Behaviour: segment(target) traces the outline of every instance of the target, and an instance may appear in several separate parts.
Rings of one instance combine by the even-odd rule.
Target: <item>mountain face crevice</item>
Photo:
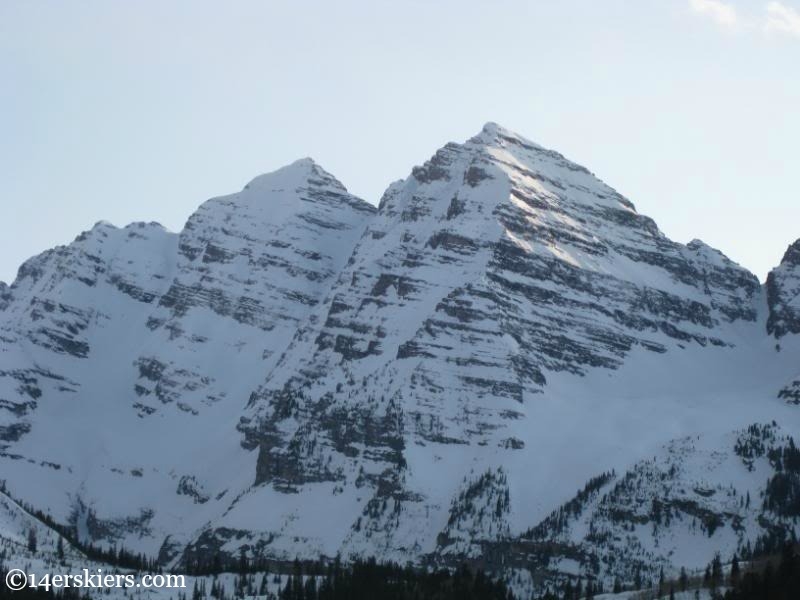
[[[254,179],[241,192],[202,203],[177,235],[154,223],[135,223],[120,229],[102,221],[69,245],[49,250],[23,264],[12,286],[0,285],[0,471],[9,493],[47,513],[91,543],[122,546],[158,558],[166,568],[243,554],[272,560],[369,555],[428,564],[499,564],[517,579],[555,582],[581,574],[600,579],[628,578],[647,569],[705,566],[715,550],[735,551],[775,533],[796,530],[771,482],[793,477],[765,453],[741,461],[736,449],[766,431],[775,454],[800,430],[798,344],[800,329],[800,242],[793,243],[764,286],[749,272],[698,239],[686,245],[670,240],[627,199],[582,167],[491,122],[465,143],[449,143],[385,192],[377,208],[349,194],[340,182],[308,158]],[[680,553],[702,540],[704,552]],[[735,504],[750,494],[752,506]]]

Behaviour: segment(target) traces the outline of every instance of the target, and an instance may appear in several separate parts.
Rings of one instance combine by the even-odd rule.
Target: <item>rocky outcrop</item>
[[[795,334],[800,333],[800,239],[787,249],[779,266],[772,270],[768,275],[766,285],[769,314],[767,322],[767,331],[778,339],[790,333]]]

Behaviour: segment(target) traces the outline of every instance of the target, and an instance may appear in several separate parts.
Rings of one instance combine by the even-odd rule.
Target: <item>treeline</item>
[[[776,472],[773,477],[769,480],[765,491],[763,508],[785,517],[800,517],[800,450],[795,446],[793,438],[789,438],[787,446],[771,449],[768,453],[768,457]]]
[[[180,570],[186,574],[194,576],[208,576],[227,573],[250,574],[276,572],[284,572],[290,568],[291,564],[287,561],[281,561],[265,558],[247,558],[243,547],[237,559],[217,551],[211,555],[205,554],[197,554],[185,556],[181,563]],[[308,574],[320,574],[324,572],[323,562],[319,561],[304,561],[300,564],[303,571]]]
[[[305,573],[300,562],[295,561],[293,575],[282,578],[285,582],[277,596],[279,600],[515,600],[512,592],[501,582],[494,580],[479,570],[473,572],[465,566],[453,572],[444,570],[428,572],[391,563],[378,563],[374,560],[356,562],[343,566],[338,561],[329,565],[323,575]],[[201,600],[208,598],[219,600],[233,600],[252,597],[276,598],[266,589],[268,574],[263,574],[260,586],[255,586],[252,576],[237,577],[232,589],[226,591],[215,577],[207,590],[205,580],[196,580],[190,595],[184,590],[177,591],[179,600]],[[12,592],[0,583],[0,600],[89,600],[89,596],[74,588],[47,591],[43,588],[27,588]],[[6,568],[0,563],[0,581],[5,581]],[[275,582],[282,580],[275,574]]]
[[[88,543],[81,542],[72,527],[67,527],[57,522],[47,514],[28,505],[22,504],[24,510],[50,528],[57,532],[60,536],[68,541],[70,545],[80,551],[88,558],[94,561],[106,563],[113,566],[139,571],[160,572],[160,568],[156,560],[148,557],[142,553],[134,553],[121,546],[117,548],[105,548]]]
[[[779,558],[766,559],[732,581],[732,589],[727,590],[724,595],[719,596],[725,600],[796,600],[800,595],[800,555],[796,546],[792,544],[785,544]]]
[[[81,552],[89,559],[122,568],[140,571],[161,572],[160,567],[155,559],[148,557],[142,553],[135,553],[128,550],[123,547],[106,549],[102,547],[80,541],[73,527],[66,526],[56,521],[49,515],[26,503],[13,498],[6,488],[4,482],[0,482],[0,492],[17,504],[27,513],[58,534],[72,546]],[[35,553],[37,548],[36,532],[31,529],[28,534],[27,544],[30,552]],[[58,558],[62,560],[64,556],[63,541],[59,538],[57,550]]]
[[[574,497],[554,511],[540,523],[526,531],[522,537],[528,539],[545,539],[550,536],[557,535],[565,530],[570,519],[577,517],[594,494],[616,477],[616,471],[612,469],[590,479],[580,491],[579,489]]]
[[[391,563],[379,563],[372,559],[365,561],[357,561],[344,567],[339,562],[331,563],[321,577],[305,577],[299,564],[295,562],[295,571],[288,579],[279,596],[280,600],[500,600],[514,600],[514,596],[504,583],[494,580],[480,570],[474,572],[464,566],[452,572],[445,570],[428,572]]]

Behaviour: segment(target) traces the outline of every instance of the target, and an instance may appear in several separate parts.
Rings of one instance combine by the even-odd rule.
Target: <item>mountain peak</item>
[[[497,123],[493,121],[487,121],[483,126],[481,132],[482,134],[491,135],[497,135],[501,133],[506,134],[511,132],[501,126]]]
[[[781,265],[787,264],[790,265],[800,265],[800,238],[788,247],[781,261]]]
[[[478,134],[462,143],[451,142],[443,146],[425,163],[412,169],[412,176],[416,184],[433,184],[438,187],[444,184],[474,188],[482,181],[506,181],[522,195],[532,193],[543,196],[533,202],[558,203],[567,197],[573,205],[577,203],[635,212],[633,204],[583,166],[571,161],[559,152],[546,148],[492,121],[486,123]],[[503,194],[498,190],[484,195],[484,199],[491,202],[498,201]],[[387,192],[380,206],[387,206],[397,190],[393,186]],[[412,200],[416,192],[410,192]]]
[[[483,126],[480,133],[477,135],[482,136],[489,136],[493,137],[497,136],[521,138],[523,137],[511,130],[502,126],[496,122],[492,121],[488,121]]]
[[[511,130],[504,127],[493,121],[489,121],[484,124],[480,132],[468,140],[468,143],[489,146],[502,146],[509,143],[522,146],[530,150],[546,150],[542,146]]]
[[[310,157],[304,157],[274,171],[257,176],[245,186],[243,191],[264,191],[295,190],[308,187],[317,187],[328,188],[340,192],[347,192],[346,188],[342,183]]]
[[[311,167],[309,168],[319,167],[318,163],[311,157],[305,157],[295,160],[287,166],[294,166],[300,168]]]

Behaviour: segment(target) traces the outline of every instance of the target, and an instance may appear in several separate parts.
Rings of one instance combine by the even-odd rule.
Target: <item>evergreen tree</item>
[[[767,562],[762,571],[755,569],[739,574],[738,582],[729,589],[724,596],[725,600],[759,600],[763,599],[772,600],[796,600],[800,587],[800,558],[797,554],[797,550],[790,543],[783,546],[777,570],[772,566],[776,559],[772,557],[767,557]]]
[[[289,586],[289,595],[287,596],[287,600],[304,600],[303,595],[303,581],[302,566],[298,558],[293,561],[292,575],[287,582],[287,586]]]
[[[719,555],[717,553],[712,561],[711,568],[711,584],[714,589],[720,585],[723,581],[723,576],[721,560]]]
[[[564,587],[563,595],[563,599],[566,600],[573,600],[573,587],[570,581],[567,581]]]
[[[730,577],[731,583],[734,587],[738,583],[740,576],[740,567],[738,557],[734,554],[731,564],[731,570]]]
[[[317,591],[316,577],[308,577],[305,584],[305,598],[309,600],[315,600],[318,598]]]
[[[243,574],[248,572],[248,562],[244,545],[239,550],[239,573]]]
[[[28,551],[32,553],[36,553],[37,549],[37,542],[36,533],[34,528],[30,528],[28,531],[27,545]]]

